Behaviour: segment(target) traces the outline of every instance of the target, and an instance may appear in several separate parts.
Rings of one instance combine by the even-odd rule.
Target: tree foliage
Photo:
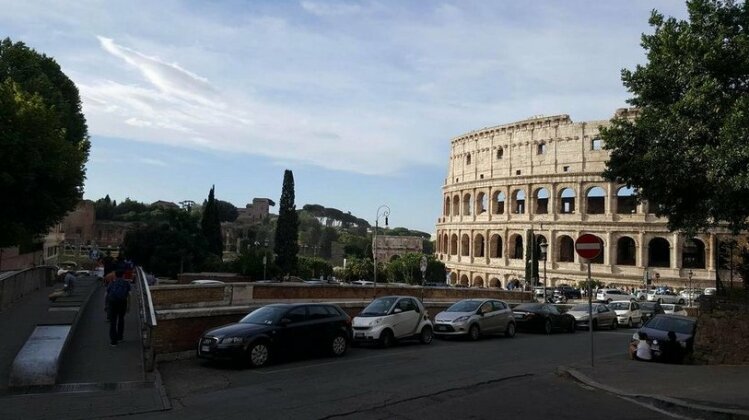
[[[668,18],[654,10],[649,23],[655,30],[653,35],[642,35],[642,45],[647,53],[647,63],[622,72],[623,85],[634,95],[628,102],[637,108],[636,118],[620,115],[614,118],[611,126],[600,131],[606,147],[612,152],[604,175],[607,179],[637,188],[640,199],[647,201],[651,212],[668,218],[669,229],[693,233],[726,221],[735,232],[747,227],[749,211],[749,121],[749,5],[745,2],[707,0],[691,0],[687,2],[689,17],[687,21]]]
[[[320,276],[327,277],[333,275],[333,267],[328,261],[322,258],[314,257],[299,257],[298,262],[298,275],[303,278],[319,278]]]
[[[201,222],[201,230],[205,238],[208,245],[208,250],[215,255],[221,257],[223,252],[223,242],[221,233],[221,229],[218,210],[214,193],[215,185],[210,190],[206,205],[204,207]]]
[[[299,249],[298,240],[298,229],[299,223],[295,203],[294,179],[292,171],[285,170],[280,201],[279,215],[276,227],[275,242],[276,263],[284,274],[295,274],[297,267],[297,257]]]
[[[5,199],[12,200],[12,205],[0,205],[0,246],[13,245],[45,232],[76,206],[81,197],[85,173],[85,165],[90,147],[85,119],[81,111],[81,103],[77,88],[53,59],[37,52],[20,42],[14,43],[7,38],[0,43],[0,162],[0,192]]]
[[[220,200],[216,200],[216,207],[218,212],[219,222],[232,222],[236,220],[238,216],[238,211],[236,207],[231,203],[226,201]]]

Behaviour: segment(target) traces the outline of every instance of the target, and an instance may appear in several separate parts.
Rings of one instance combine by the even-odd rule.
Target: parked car
[[[680,362],[683,357],[687,357],[692,354],[693,349],[694,337],[696,329],[696,319],[694,318],[672,315],[666,315],[660,314],[649,320],[640,328],[634,334],[630,341],[629,348],[629,352],[630,358],[634,358],[634,354],[639,340],[639,333],[643,332],[646,336],[655,361],[664,359],[663,355],[664,345],[668,340],[668,333],[672,331],[674,332],[679,346],[682,350],[679,357],[672,357],[671,361]]]
[[[642,315],[640,308],[640,303],[632,301],[612,301],[607,306],[616,313],[617,319],[619,326],[623,325],[629,328],[635,325],[641,326],[643,322]]]
[[[519,329],[542,331],[547,334],[551,334],[553,330],[575,333],[575,318],[571,315],[567,313],[561,313],[555,305],[543,303],[523,303],[516,306],[513,311],[516,324]]]
[[[223,281],[207,279],[198,279],[200,280],[195,280],[191,281],[190,285],[222,285],[226,284]]]
[[[633,293],[638,301],[645,301],[647,298],[648,293],[649,293],[655,289],[636,289]]]
[[[434,329],[435,336],[467,336],[472,340],[477,340],[482,334],[503,333],[508,337],[514,337],[516,329],[513,312],[505,302],[499,300],[475,299],[466,299],[457,302],[435,316]]]
[[[430,344],[433,338],[433,326],[424,307],[420,301],[410,296],[388,296],[375,299],[358,315],[353,320],[353,334],[354,343],[378,343],[383,347],[389,347],[397,340],[412,338],[418,338],[423,344]]]
[[[567,299],[580,299],[582,295],[580,290],[568,285],[558,285],[555,290],[560,292]]]
[[[226,359],[242,361],[252,367],[264,366],[279,355],[286,353],[314,350],[326,352],[334,356],[342,356],[346,353],[351,335],[351,319],[340,307],[330,304],[308,303],[296,304],[272,304],[254,310],[237,323],[227,325],[206,331],[199,340],[197,354],[199,358],[224,360]]]
[[[688,315],[686,310],[680,305],[676,304],[661,304],[665,314],[675,315],[686,316]]]
[[[669,290],[657,291],[657,290],[647,295],[647,301],[654,301],[660,303],[673,303],[684,304],[686,300],[681,296]]]
[[[616,313],[608,308],[605,304],[597,303],[592,303],[592,317],[593,329],[596,329],[606,327],[611,329],[615,329],[618,327],[618,323]],[[575,326],[578,328],[589,328],[589,304],[577,304],[570,309],[567,313],[575,318]]]
[[[600,302],[604,302],[608,303],[617,300],[636,300],[637,298],[633,295],[631,295],[618,289],[599,289],[596,295],[596,300]]]
[[[662,306],[657,302],[640,302],[639,304],[642,316],[644,322],[653,317],[659,314],[664,314]]]
[[[705,288],[704,291],[704,295],[711,296],[711,295],[715,295],[717,292],[717,288],[711,287],[709,288]]]

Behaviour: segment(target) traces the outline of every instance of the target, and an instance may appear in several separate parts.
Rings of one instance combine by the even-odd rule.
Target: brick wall
[[[217,305],[224,304],[225,300],[225,287],[220,285],[216,285],[194,286],[187,285],[183,286],[159,286],[151,288],[151,293],[154,306],[157,309],[178,305],[195,304],[213,304]]]
[[[749,365],[749,311],[716,308],[709,312],[701,313],[697,322],[697,330],[695,340],[695,362],[705,364],[738,364]]]

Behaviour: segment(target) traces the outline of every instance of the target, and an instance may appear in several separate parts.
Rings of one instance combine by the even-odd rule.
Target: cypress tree
[[[223,246],[218,210],[214,194],[215,186],[212,186],[207,200],[204,206],[201,222],[201,230],[208,244],[208,251],[220,257],[222,256]]]
[[[293,174],[291,170],[285,170],[280,201],[279,215],[276,228],[274,249],[276,256],[276,265],[281,269],[284,274],[295,274],[297,269],[297,255],[299,250],[298,239],[298,231],[299,223],[294,201],[295,201],[294,183]]]

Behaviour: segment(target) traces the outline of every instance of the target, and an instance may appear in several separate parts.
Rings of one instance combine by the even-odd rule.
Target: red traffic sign
[[[595,258],[602,252],[603,246],[601,239],[594,235],[590,234],[584,234],[577,239],[575,243],[575,249],[578,255],[583,258],[590,260]]]

